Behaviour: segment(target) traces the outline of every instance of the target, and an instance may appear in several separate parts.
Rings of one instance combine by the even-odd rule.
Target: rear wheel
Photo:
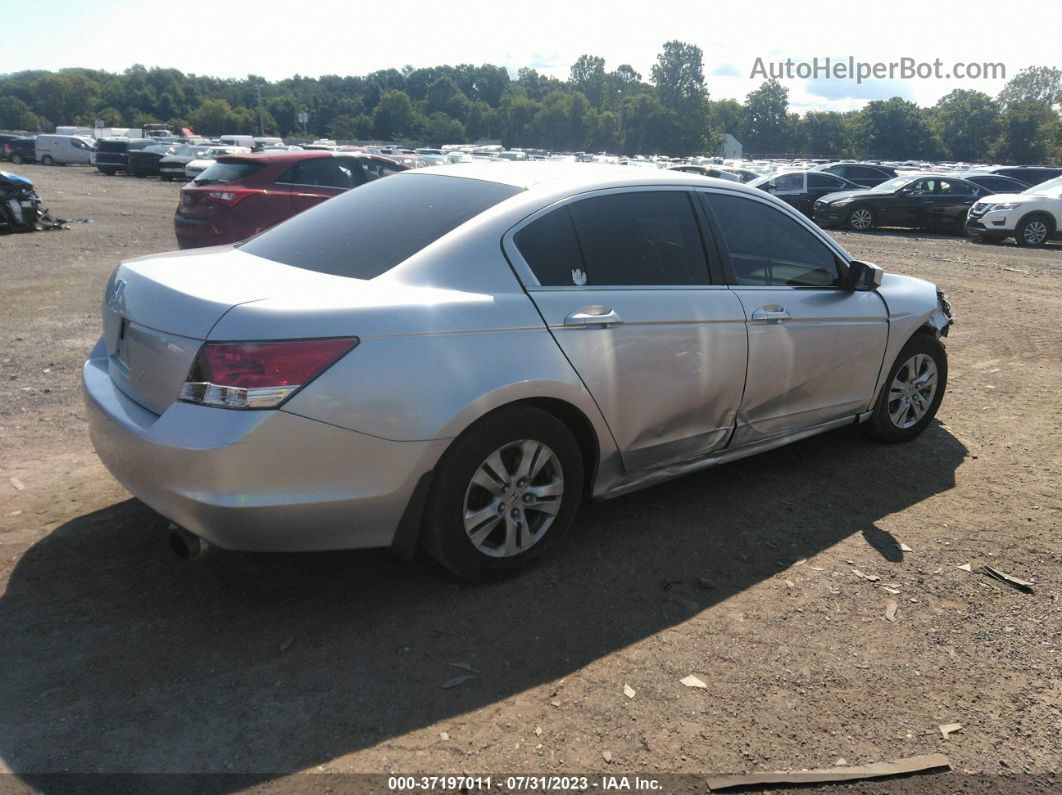
[[[13,164],[18,165],[22,164],[24,161],[23,155],[17,152],[13,153],[12,154],[10,159]]]
[[[866,431],[880,440],[892,443],[909,441],[919,435],[934,418],[944,394],[947,378],[947,358],[945,348],[939,340],[927,333],[917,333],[902,349],[888,375],[871,416],[862,426]]]
[[[492,414],[479,421],[457,439],[439,462],[430,495],[421,540],[426,551],[445,567],[468,580],[482,580],[522,568],[551,548],[575,520],[583,490],[583,460],[573,434],[553,415],[532,407],[517,407]]]
[[[54,165],[54,160],[52,156],[48,155],[44,155],[41,159],[41,164],[45,166],[50,166]]]
[[[874,211],[869,207],[859,206],[852,209],[848,214],[846,218],[846,224],[850,230],[860,232],[864,232],[873,229],[875,222],[875,218]]]
[[[1045,216],[1036,215],[1022,220],[1015,230],[1015,239],[1019,246],[1028,247],[1041,247],[1054,234],[1053,223]]]

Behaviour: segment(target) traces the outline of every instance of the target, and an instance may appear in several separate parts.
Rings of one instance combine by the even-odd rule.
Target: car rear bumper
[[[83,367],[83,390],[91,440],[101,461],[123,486],[165,517],[221,548],[252,551],[301,551],[389,546],[419,478],[433,467],[447,441],[394,442],[362,434],[279,410],[236,411],[176,402],[160,416],[147,411],[122,393],[110,378],[106,353],[101,341]]]
[[[235,243],[250,235],[233,230],[228,225],[220,226],[210,220],[182,214],[178,211],[174,217],[174,228],[180,250],[194,248]]]

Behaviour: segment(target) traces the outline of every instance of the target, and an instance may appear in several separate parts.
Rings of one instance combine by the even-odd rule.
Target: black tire
[[[873,208],[862,205],[858,205],[849,210],[845,218],[845,227],[851,231],[858,232],[867,232],[873,230],[876,225],[876,214]],[[869,224],[865,226],[861,226],[859,218],[869,217]]]
[[[1015,230],[1014,236],[1018,246],[1037,248],[1041,247],[1053,237],[1055,231],[1053,219],[1045,215],[1035,214],[1021,220]]]
[[[871,417],[862,425],[862,429],[871,436],[887,443],[907,442],[921,434],[934,418],[941,402],[947,385],[947,352],[940,340],[928,333],[918,332],[903,347],[889,371]],[[897,424],[890,413],[891,402],[890,397],[891,388],[900,370],[919,354],[929,356],[936,366],[936,387],[925,413],[918,421],[909,427],[902,427]]]
[[[21,165],[24,161],[23,156],[19,153],[16,152],[11,155],[10,162],[16,165]]]
[[[999,233],[991,233],[989,234],[977,234],[972,239],[976,242],[990,244],[997,244],[1003,242],[1008,235]]]
[[[49,155],[45,155],[41,158],[40,163],[45,166],[50,166],[54,165],[54,159]]]
[[[578,512],[584,488],[584,466],[581,452],[573,435],[563,423],[551,414],[530,406],[518,406],[495,412],[478,421],[455,440],[438,463],[427,503],[420,541],[425,551],[440,564],[461,577],[473,581],[481,581],[514,572],[525,567],[551,549],[571,526]],[[474,545],[464,523],[466,500],[475,496],[471,480],[489,456],[509,444],[525,440],[537,442],[551,449],[559,465],[563,488],[555,515],[539,539],[517,554],[501,557],[490,556]],[[499,513],[506,513],[508,505],[520,506],[511,493],[493,497],[484,491],[487,502],[499,502]],[[504,536],[507,520],[495,527]],[[528,513],[538,523],[545,515]]]
[[[99,168],[100,172],[108,176],[113,176],[116,172],[116,170],[112,168]]]

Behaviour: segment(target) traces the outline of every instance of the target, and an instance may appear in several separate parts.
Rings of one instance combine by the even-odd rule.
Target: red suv
[[[247,238],[331,197],[379,178],[408,168],[385,157],[365,154],[321,151],[303,151],[221,156],[181,191],[181,199],[173,220],[179,247],[183,249],[233,243]]]

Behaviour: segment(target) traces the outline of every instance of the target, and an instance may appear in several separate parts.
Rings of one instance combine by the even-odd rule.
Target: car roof
[[[416,175],[438,175],[500,183],[527,190],[563,190],[569,192],[614,187],[665,185],[686,186],[699,186],[712,185],[743,192],[759,197],[763,192],[734,181],[704,176],[698,174],[667,169],[648,169],[609,164],[544,161],[501,161],[477,161],[461,164],[423,168],[416,171]]]
[[[342,157],[353,157],[389,163],[396,163],[392,158],[353,151],[338,152],[319,150],[309,150],[297,151],[278,150],[249,153],[237,153],[218,157],[219,162],[247,161],[267,163],[283,163],[315,158]]]

